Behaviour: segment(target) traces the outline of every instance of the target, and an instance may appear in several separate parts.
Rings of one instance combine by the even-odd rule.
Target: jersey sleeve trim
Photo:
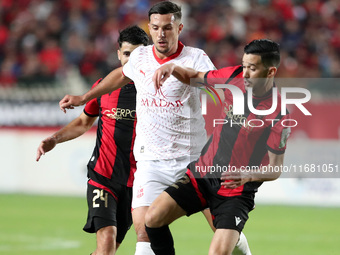
[[[277,150],[273,149],[267,145],[267,147],[268,151],[269,151],[275,154],[280,155],[284,154],[285,152],[285,150]]]
[[[204,76],[204,81],[208,80],[207,79],[207,77],[210,72],[211,71],[207,71]]]
[[[83,110],[84,114],[85,114],[90,117],[97,117],[100,115],[98,114],[89,114],[88,111],[87,113],[85,109]]]
[[[243,69],[242,66],[239,66],[231,75],[227,81],[225,82],[226,84],[230,82],[241,73],[242,73]]]
[[[205,79],[206,77],[206,82],[211,85],[217,82],[220,83],[228,84],[232,82],[235,78],[238,78],[239,82],[238,82],[239,84],[242,79],[242,85],[243,83],[242,77],[243,69],[241,65],[237,66],[226,67],[216,70],[212,70],[207,73],[206,74]],[[237,79],[236,82],[237,84]]]

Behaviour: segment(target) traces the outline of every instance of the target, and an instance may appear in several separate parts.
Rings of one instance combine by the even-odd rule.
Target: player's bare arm
[[[44,155],[47,152],[52,150],[58,143],[60,143],[76,138],[80,136],[89,130],[92,126],[97,117],[90,117],[83,113],[81,115],[72,121],[67,125],[55,133],[51,136],[44,139],[40,144],[37,150],[36,161],[40,161],[39,160],[43,154]]]
[[[160,67],[160,68],[155,71],[153,78],[154,85],[156,90],[158,90],[170,76],[170,75],[174,75],[177,79],[186,84],[190,84],[190,79],[202,79],[202,82],[203,81],[205,73],[207,72],[200,72],[195,70],[191,68],[182,67],[174,64],[175,63],[170,63]]]
[[[79,106],[84,104],[93,99],[118,89],[129,83],[131,80],[127,77],[123,75],[122,71],[122,67],[119,67],[111,72],[101,81],[99,85],[80,96],[66,95],[59,103],[60,109],[66,113],[66,109],[74,109],[75,106]]]
[[[220,184],[227,188],[234,189],[248,182],[252,182],[256,181],[257,182],[272,181],[278,179],[281,174],[281,168],[283,164],[284,154],[280,154],[280,155],[272,153],[273,152],[268,151],[269,159],[269,165],[258,169],[237,169],[237,171],[231,171],[222,173],[221,181],[224,181]]]

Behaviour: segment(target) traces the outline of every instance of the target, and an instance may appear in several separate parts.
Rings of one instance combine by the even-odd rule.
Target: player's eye
[[[126,56],[130,56],[130,52],[127,52],[123,54]]]

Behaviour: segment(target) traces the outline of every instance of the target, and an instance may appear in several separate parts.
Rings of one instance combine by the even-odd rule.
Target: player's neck
[[[174,49],[170,51],[166,54],[163,53],[161,57],[160,58],[160,53],[154,45],[152,51],[153,49],[153,54],[158,63],[163,64],[173,59],[177,58],[181,53],[184,46],[180,41],[179,41],[175,48],[177,50],[175,51]],[[164,58],[161,58],[162,57]]]
[[[160,59],[164,59],[168,57],[169,57],[177,52],[179,47],[179,44],[178,43],[176,44],[168,51],[164,53],[160,52],[155,46],[155,51],[154,51],[158,58]]]
[[[254,97],[256,97],[260,98],[266,96],[273,87],[274,85],[273,80],[269,79],[271,80],[268,80],[267,82],[261,89],[253,90],[253,93],[252,93]]]

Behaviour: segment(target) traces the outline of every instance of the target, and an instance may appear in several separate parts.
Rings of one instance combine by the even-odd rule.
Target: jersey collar
[[[182,50],[184,47],[184,46],[179,40],[178,43],[178,48],[176,52],[168,57],[167,57],[163,59],[161,59],[157,56],[155,51],[156,51],[154,44],[152,49],[153,53],[153,54],[156,60],[159,64],[163,64],[173,59],[174,59],[179,56],[182,51]]]

